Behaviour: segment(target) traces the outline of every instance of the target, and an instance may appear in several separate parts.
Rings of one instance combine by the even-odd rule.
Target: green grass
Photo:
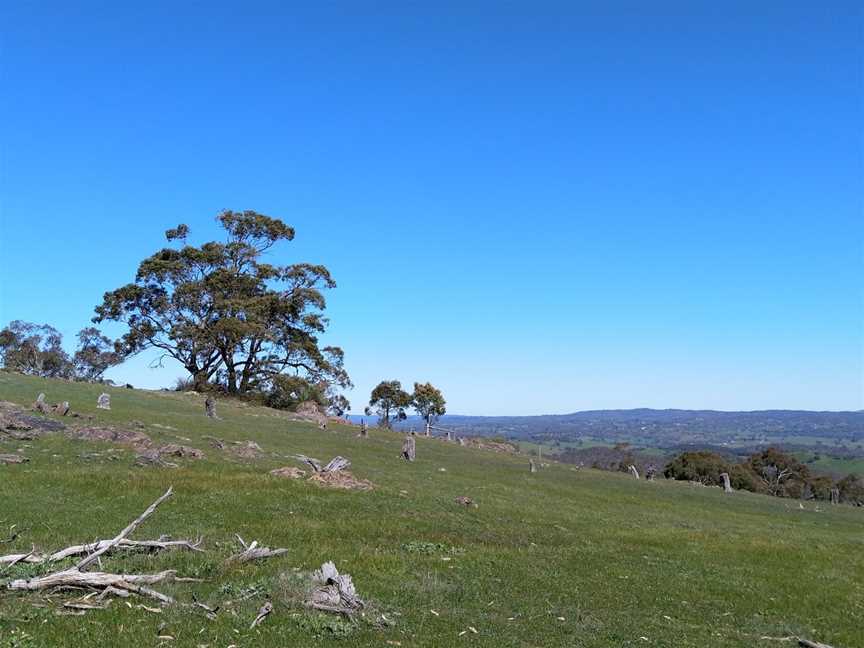
[[[204,536],[206,554],[111,555],[103,561],[105,570],[145,572],[171,568],[206,581],[156,586],[179,601],[158,615],[136,607],[142,600],[113,601],[108,609],[81,616],[57,616],[61,598],[0,591],[0,646],[156,646],[158,632],[176,637],[170,646],[305,646],[335,643],[345,646],[512,646],[625,647],[783,646],[759,637],[802,635],[840,647],[861,647],[864,620],[864,516],[859,509],[796,502],[661,481],[649,483],[618,474],[554,465],[531,476],[525,456],[510,456],[417,438],[417,461],[411,465],[398,459],[401,436],[373,429],[368,440],[357,439],[355,428],[337,427],[326,432],[266,409],[219,402],[220,422],[204,418],[201,396],[113,389],[110,413],[94,409],[100,387],[0,374],[0,399],[28,405],[43,390],[50,401],[69,400],[75,410],[112,424],[142,421],[155,441],[187,443],[205,450],[208,459],[174,469],[132,468],[132,452],[105,453],[106,447],[53,436],[34,441],[0,443],[0,452],[14,452],[24,445],[30,464],[0,466],[0,541],[12,523],[23,533],[14,543],[0,545],[0,554],[36,548],[55,549],[74,543],[113,536],[172,484],[176,493],[135,534],[136,538]],[[359,591],[376,611],[354,624],[304,611],[296,602],[304,574],[327,560],[353,575]],[[376,490],[364,493],[323,490],[310,483],[270,478],[267,470],[297,463],[285,457],[298,452],[328,460],[337,453],[351,458],[355,475],[374,481]],[[225,567],[235,532],[266,545],[288,547],[288,554],[260,564]],[[223,610],[211,621],[191,605],[192,594],[215,607],[251,588],[273,595],[274,612],[258,629],[248,630],[263,595]],[[201,439],[202,434],[258,442],[267,453],[259,462],[232,462]],[[479,507],[465,509],[452,501],[461,494],[474,498]],[[381,612],[393,623],[380,628],[372,623]],[[37,571],[31,567],[13,567],[16,577]]]

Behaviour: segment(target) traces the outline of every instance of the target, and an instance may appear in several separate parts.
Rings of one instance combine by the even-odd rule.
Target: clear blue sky
[[[213,217],[223,208],[252,209],[281,218],[297,229],[296,241],[279,249],[274,260],[324,262],[339,282],[328,298],[332,327],[326,341],[342,345],[357,388],[349,395],[357,412],[379,379],[429,380],[443,388],[453,414],[526,414],[620,407],[864,409],[864,257],[862,40],[864,19],[860,2],[713,2],[363,2],[306,3],[6,2],[0,8],[0,165],[0,318],[53,323],[70,339],[87,323],[103,292],[132,280],[138,261],[163,246],[165,228],[188,222],[194,242],[218,236]],[[150,370],[142,357],[110,372],[112,378],[147,387],[169,385],[177,369]]]

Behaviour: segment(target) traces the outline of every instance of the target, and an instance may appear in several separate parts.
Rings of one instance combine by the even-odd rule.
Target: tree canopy
[[[327,328],[323,291],[336,286],[325,266],[304,263],[276,265],[265,262],[262,257],[274,245],[294,239],[294,229],[277,219],[251,211],[224,211],[216,217],[226,234],[226,240],[205,242],[198,247],[185,243],[190,231],[184,223],[165,232],[168,242],[177,242],[181,247],[166,247],[141,262],[134,281],[105,294],[102,303],[96,307],[94,322],[123,321],[129,328],[119,341],[123,355],[132,355],[151,348],[161,351],[158,362],[167,357],[174,358],[193,376],[195,389],[205,389],[211,382],[234,394],[271,390],[277,377],[289,375],[309,386],[325,384],[346,387],[352,385],[343,365],[343,351],[337,347],[320,345],[319,337]]]
[[[83,380],[94,382],[102,380],[103,375],[106,370],[122,362],[122,355],[116,350],[113,342],[94,327],[88,327],[81,330],[77,335],[79,343],[73,360],[77,377]]]
[[[375,411],[379,418],[379,426],[391,429],[393,420],[403,420],[408,417],[405,411],[411,404],[411,395],[402,389],[400,381],[396,380],[383,381],[376,386],[371,393],[369,405],[366,409],[367,416]]]
[[[54,328],[46,324],[41,325],[15,320],[0,331],[0,357],[6,369],[29,375],[57,378],[71,378],[73,374],[73,365],[68,355],[62,348],[62,335]]]
[[[411,404],[414,409],[424,420],[429,425],[433,424],[438,418],[446,413],[446,402],[441,391],[430,383],[421,384],[415,382],[413,394],[411,398]]]

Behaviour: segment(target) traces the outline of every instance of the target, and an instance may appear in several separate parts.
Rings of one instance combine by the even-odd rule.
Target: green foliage
[[[441,391],[430,383],[421,384],[415,382],[413,395],[411,397],[411,405],[420,416],[430,425],[446,412],[446,402]]]
[[[326,330],[324,289],[336,287],[325,266],[302,263],[277,267],[263,261],[261,256],[279,241],[292,241],[295,231],[280,220],[250,211],[238,212],[224,211],[217,217],[227,235],[227,242],[210,241],[197,247],[186,244],[189,228],[184,224],[165,232],[169,241],[181,241],[184,247],[163,249],[140,262],[135,281],[105,294],[102,303],[96,307],[95,322],[122,321],[129,327],[117,347],[126,356],[152,347],[180,362],[193,377],[196,390],[203,390],[210,381],[216,382],[230,393],[267,392],[273,388],[275,378],[288,373],[315,386],[322,382],[341,388],[352,385],[343,364],[343,351],[337,347],[319,345],[318,336]]]
[[[310,614],[296,614],[291,617],[297,628],[304,634],[319,638],[341,639],[346,638],[355,632],[358,628],[357,624],[341,617],[319,613],[312,613]]]
[[[388,429],[392,428],[392,420],[403,420],[407,418],[406,410],[411,404],[411,395],[403,390],[400,381],[396,380],[383,381],[374,388],[371,394],[369,405],[366,409],[366,414],[370,416],[373,411],[379,416],[379,426]]]
[[[448,554],[459,554],[464,553],[464,549],[442,543],[438,543],[419,541],[413,541],[415,542],[403,543],[400,548],[406,553],[430,555],[443,553]]]
[[[779,496],[800,498],[804,495],[807,483],[810,478],[809,468],[792,455],[783,452],[776,448],[770,448],[754,454],[748,459],[748,466],[753,473],[758,476],[770,494]]]
[[[728,473],[730,469],[728,462],[718,454],[704,451],[686,452],[679,455],[667,464],[664,470],[664,475],[668,478],[679,480],[696,481],[709,485],[718,485],[722,484],[721,473]]]
[[[3,367],[9,370],[28,375],[53,378],[69,378],[73,376],[74,370],[73,364],[68,355],[62,348],[62,335],[54,328],[46,324],[39,325],[16,320],[0,331],[0,358],[2,358]]]
[[[77,378],[91,382],[96,382],[101,380],[104,373],[107,369],[120,363],[123,359],[122,355],[115,347],[114,343],[107,337],[101,334],[96,327],[88,327],[81,330],[78,334],[78,347],[73,358]]]

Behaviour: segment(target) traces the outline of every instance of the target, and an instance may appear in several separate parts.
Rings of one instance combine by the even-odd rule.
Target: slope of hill
[[[158,613],[154,601],[132,597],[80,616],[65,616],[62,602],[76,595],[0,592],[0,646],[263,646],[322,645],[336,639],[344,646],[675,646],[784,646],[764,637],[804,636],[840,647],[859,647],[864,619],[864,518],[860,509],[798,502],[661,481],[650,483],[619,475],[553,464],[531,475],[524,457],[464,448],[435,439],[418,438],[416,463],[399,460],[402,435],[371,429],[369,439],[358,438],[356,427],[334,426],[324,432],[312,424],[290,421],[283,413],[224,401],[217,404],[221,421],[204,418],[202,396],[112,389],[112,410],[95,409],[101,387],[0,374],[0,399],[28,406],[41,390],[51,403],[67,399],[75,410],[105,424],[146,433],[156,443],[178,443],[204,450],[204,460],[172,459],[179,467],[133,467],[133,450],[68,438],[62,431],[27,441],[0,437],[0,453],[27,455],[29,463],[0,466],[0,554],[47,550],[113,536],[172,484],[175,492],[132,536],[138,538],[203,536],[203,552],[125,553],[102,556],[102,569],[121,573],[172,570],[202,582],[159,583],[158,589],[177,599]],[[366,616],[351,621],[305,610],[300,590],[307,574],[329,559],[350,575],[369,606]],[[332,491],[305,480],[278,479],[267,472],[277,467],[302,465],[289,457],[299,453],[327,460],[338,454],[350,458],[354,474],[375,484],[373,491]],[[238,549],[234,534],[289,552],[262,562],[231,566],[224,560]],[[208,437],[258,443],[261,456],[244,459],[210,446]],[[0,579],[25,578],[48,569],[21,563],[0,568]],[[249,625],[268,596],[274,611],[254,630]],[[473,497],[477,508],[456,505],[456,496]],[[193,601],[220,608],[210,619]],[[83,424],[84,419],[63,418],[66,425]]]

